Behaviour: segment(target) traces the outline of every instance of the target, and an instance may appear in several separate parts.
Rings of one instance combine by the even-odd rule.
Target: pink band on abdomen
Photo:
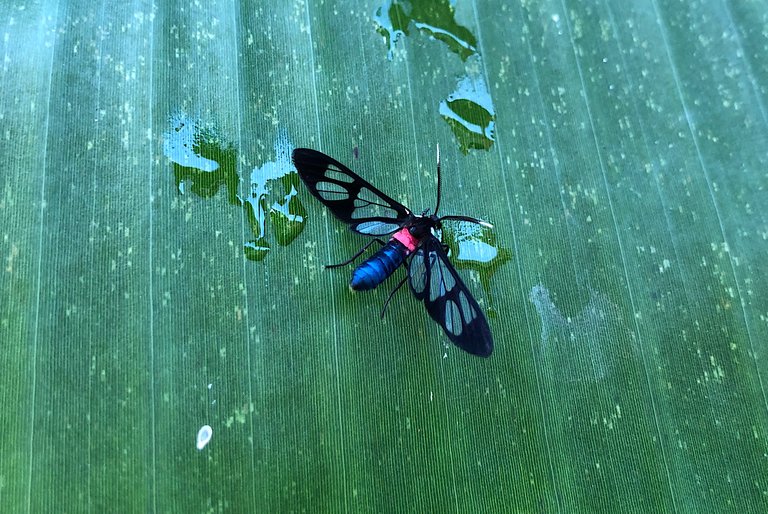
[[[404,245],[408,250],[410,254],[415,251],[418,245],[418,240],[412,236],[408,228],[403,228],[395,233],[391,238],[398,241]]]

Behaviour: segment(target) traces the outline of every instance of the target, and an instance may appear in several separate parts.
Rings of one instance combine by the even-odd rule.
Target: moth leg
[[[336,264],[326,265],[325,268],[334,268],[343,266],[347,265],[351,263],[356,259],[375,242],[379,243],[382,247],[387,243],[378,238],[372,240],[367,244],[353,256],[349,259],[341,263]]]
[[[406,281],[408,277],[407,274],[398,284],[392,291],[389,296],[385,302],[380,314],[380,318],[384,319],[384,315],[387,307],[395,293],[403,286]]]

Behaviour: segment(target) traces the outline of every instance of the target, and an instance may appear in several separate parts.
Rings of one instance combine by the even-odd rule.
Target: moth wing
[[[429,236],[420,246],[412,256],[409,265],[409,285],[416,298],[423,301],[429,314],[443,329],[450,340],[459,347],[471,354],[483,357],[489,357],[493,349],[493,341],[488,323],[480,307],[450,262],[440,241],[435,236]]]
[[[315,150],[304,148],[298,148],[293,151],[292,158],[300,177],[312,194],[328,207],[335,216],[349,225],[352,230],[365,235],[376,236],[391,234],[400,228],[412,215],[409,209],[382,192],[344,165],[329,156]]]

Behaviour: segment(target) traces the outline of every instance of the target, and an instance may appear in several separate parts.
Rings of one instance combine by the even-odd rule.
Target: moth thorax
[[[415,251],[417,247],[419,242],[417,238],[412,234],[409,228],[403,228],[395,233],[391,238],[398,241],[402,244],[407,248],[409,252]]]

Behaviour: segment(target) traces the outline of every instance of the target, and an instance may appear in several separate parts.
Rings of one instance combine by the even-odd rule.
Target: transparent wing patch
[[[381,221],[364,221],[359,223],[355,223],[351,225],[352,230],[365,235],[378,236],[390,234],[394,232],[400,228],[400,224]]]

